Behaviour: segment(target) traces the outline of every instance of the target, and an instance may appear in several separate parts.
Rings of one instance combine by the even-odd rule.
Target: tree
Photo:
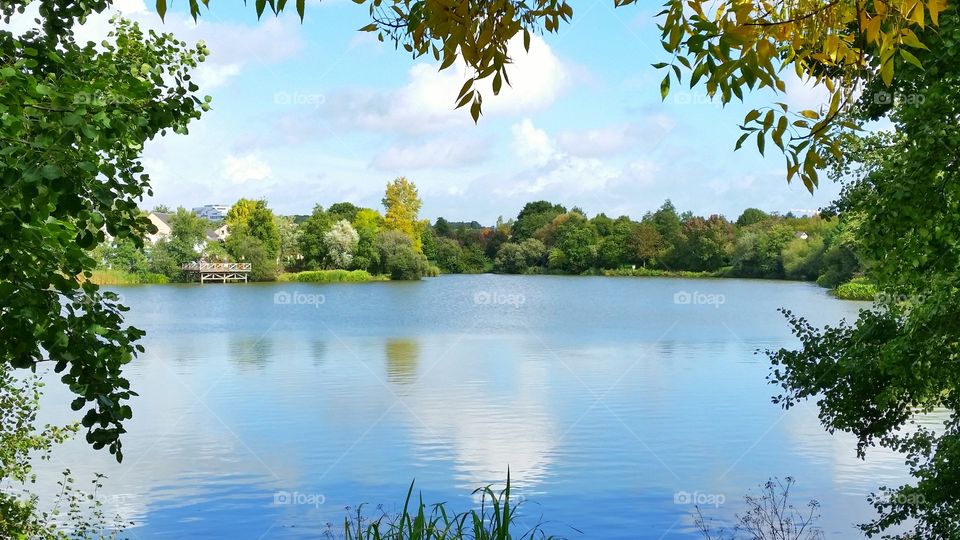
[[[520,241],[528,238],[532,238],[537,231],[550,223],[559,215],[566,213],[566,208],[561,205],[542,200],[527,203],[519,213],[512,227],[512,236],[515,241]]]
[[[231,229],[239,227],[245,226],[251,215],[255,209],[261,206],[266,206],[265,201],[242,198],[234,203],[228,211],[225,218],[225,222]]]
[[[342,218],[332,226],[331,229],[324,234],[324,242],[326,253],[326,259],[327,267],[337,269],[345,269],[350,267],[356,249],[359,241],[359,235],[349,222]]]
[[[225,248],[235,260],[252,264],[249,278],[253,281],[271,281],[275,280],[280,269],[277,260],[275,252],[271,252],[269,248],[263,241],[252,234],[248,228],[242,227],[238,232],[232,233],[225,242]]]
[[[552,268],[579,274],[595,266],[598,237],[596,230],[593,225],[580,213],[571,212],[555,218],[555,239],[553,243],[554,249],[559,252],[554,254],[550,262]]]
[[[177,211],[171,215],[169,223],[171,230],[170,237],[159,241],[149,248],[148,254],[150,271],[155,273],[162,274],[170,278],[178,278],[182,276],[181,268],[183,264],[196,261],[206,242],[206,232],[209,222],[182,207],[178,207]]]
[[[425,273],[428,265],[425,257],[414,249],[410,238],[399,231],[393,230],[386,230],[378,235],[376,241],[376,247],[378,255],[380,273],[388,275],[395,280],[419,280]]]
[[[186,125],[208,106],[197,94],[187,72],[208,52],[203,44],[191,48],[167,34],[144,34],[135,23],[116,21],[111,36],[97,47],[76,44],[72,29],[78,19],[107,7],[105,1],[78,4],[50,2],[41,7],[42,26],[19,35],[0,31],[0,106],[4,120],[0,124],[0,209],[0,233],[5,247],[0,251],[0,361],[16,368],[31,368],[48,361],[77,398],[71,404],[74,410],[86,409],[82,421],[88,443],[122,457],[121,439],[125,421],[133,415],[127,401],[134,395],[121,371],[142,348],[136,342],[144,332],[123,324],[122,311],[116,296],[87,281],[96,262],[88,253],[105,241],[105,234],[142,246],[142,236],[153,228],[136,203],[151,191],[139,157],[144,143],[163,131],[186,132]],[[24,6],[22,2],[6,2],[1,9],[6,17]]]
[[[384,221],[387,228],[405,234],[411,241],[411,245],[417,253],[422,252],[422,243],[420,237],[421,224],[417,218],[422,204],[415,184],[404,177],[399,177],[387,184],[385,195],[382,202],[386,210],[384,217]]]
[[[528,267],[525,256],[521,247],[515,243],[503,243],[498,251],[493,263],[494,270],[499,273],[516,274],[521,274],[525,272]]]
[[[442,217],[438,217],[434,224],[433,228],[436,234],[440,236],[447,237],[451,235],[451,229],[450,225],[448,221]]]
[[[765,212],[756,208],[746,208],[736,220],[736,225],[740,227],[744,227],[761,222],[769,218],[769,215]]]
[[[696,217],[683,221],[679,243],[675,248],[673,256],[673,262],[677,267],[695,271],[716,271],[729,263],[734,251],[735,233],[734,226],[721,216],[714,215],[707,219]]]
[[[326,246],[323,237],[333,224],[333,219],[320,205],[316,205],[311,214],[299,227],[300,233],[298,241],[300,252],[303,258],[303,265],[307,268],[319,268],[326,258]]]
[[[634,228],[628,241],[629,250],[628,253],[628,261],[634,264],[639,264],[644,267],[655,259],[662,250],[662,240],[660,235],[655,226],[650,221],[645,221],[640,223]]]
[[[327,212],[334,220],[345,220],[348,222],[352,222],[355,218],[357,214],[361,209],[350,202],[340,202],[332,204],[327,210]]]
[[[682,228],[681,219],[672,203],[668,198],[659,209],[652,213],[645,215],[643,221],[652,223],[660,239],[660,250],[656,258],[664,265],[672,265],[675,261],[672,260],[674,250],[677,244],[681,242]]]
[[[445,273],[461,273],[465,271],[465,265],[463,259],[463,251],[459,243],[455,240],[448,238],[439,238],[434,251],[434,257],[433,262]]]
[[[279,228],[273,211],[269,209],[266,200],[258,200],[240,199],[227,213],[226,221],[232,236],[238,234],[245,234],[261,242],[267,255],[275,259],[279,258],[281,241]]]
[[[368,270],[376,268],[379,262],[379,255],[376,249],[375,242],[377,237],[384,228],[384,219],[377,211],[370,209],[360,209],[354,220],[353,225],[358,235],[358,242],[353,261],[354,268]]]
[[[788,279],[807,280],[816,279],[820,274],[825,246],[822,237],[813,236],[806,239],[794,238],[785,245],[781,252],[781,257],[785,275]]]
[[[546,253],[546,249],[542,242],[536,239],[527,239],[520,243],[504,243],[500,248],[494,261],[493,265],[496,272],[512,274],[521,274],[530,272],[532,268],[542,264]]]
[[[892,132],[852,137],[845,141],[846,159],[837,160],[832,174],[847,185],[836,208],[841,218],[857,220],[858,255],[871,262],[865,273],[881,292],[877,307],[860,311],[857,320],[819,329],[787,310],[786,314],[801,348],[771,351],[771,381],[783,388],[776,401],[787,408],[807,399],[816,399],[825,429],[851,432],[858,440],[857,453],[861,458],[875,444],[903,454],[915,482],[897,487],[883,487],[869,499],[879,516],[860,528],[873,537],[905,524],[911,531],[900,537],[960,539],[960,499],[956,495],[960,480],[960,381],[960,272],[960,172],[957,150],[960,145],[960,84],[960,25],[955,8],[945,12],[940,29],[929,29],[920,37],[931,44],[931,51],[916,52],[923,69],[899,61],[891,89],[877,82],[860,98],[859,113],[864,121],[889,115],[896,129]],[[939,409],[946,420],[936,428],[919,424],[918,415]],[[887,99],[890,91],[912,99]]]
[[[601,221],[602,225],[597,229],[604,228],[607,232],[603,234],[597,249],[597,264],[603,268],[618,268],[630,261],[630,246],[631,238],[637,225],[624,216],[608,223]],[[596,225],[598,220],[591,221]]]
[[[257,207],[250,215],[245,227],[246,231],[249,235],[263,243],[265,249],[270,256],[274,259],[279,259],[281,243],[280,233],[274,213],[268,208],[265,203]]]
[[[287,216],[276,216],[275,219],[279,240],[279,259],[282,265],[286,267],[292,267],[296,265],[300,256],[299,239],[301,232],[299,228],[291,217]]]
[[[781,223],[764,222],[747,230],[738,237],[734,248],[733,263],[733,270],[735,275],[745,277],[783,278],[784,274],[781,253],[784,248],[794,237],[794,232],[788,225]]]
[[[103,265],[109,268],[135,274],[144,274],[149,272],[149,261],[141,248],[136,245],[133,241],[127,238],[113,240],[110,244],[102,245],[106,248],[103,254]]]

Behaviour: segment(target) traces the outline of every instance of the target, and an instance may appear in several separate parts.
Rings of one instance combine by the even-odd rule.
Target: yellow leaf
[[[894,64],[892,58],[890,58],[883,63],[880,70],[880,74],[881,78],[886,86],[890,86],[892,83],[894,71]]]
[[[913,8],[910,15],[910,19],[916,24],[922,28],[924,28],[925,19],[924,18],[924,5],[922,1],[918,1]]]
[[[939,14],[946,9],[947,5],[947,0],[929,0],[927,7],[933,25],[938,26],[939,24]]]

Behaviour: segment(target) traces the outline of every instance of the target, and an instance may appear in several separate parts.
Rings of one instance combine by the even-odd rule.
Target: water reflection
[[[229,350],[230,357],[236,365],[241,368],[255,368],[260,369],[264,368],[274,355],[274,345],[272,339],[268,336],[257,338],[241,337],[233,336],[230,341]]]
[[[387,340],[385,345],[386,355],[386,371],[388,381],[398,384],[407,384],[416,381],[417,369],[420,353],[420,345],[416,340],[410,339],[396,338]]]
[[[691,507],[674,503],[676,491],[725,494],[729,505],[715,513],[720,519],[733,515],[742,496],[771,475],[798,477],[798,500],[814,497],[823,500],[823,526],[833,537],[850,538],[851,524],[870,516],[861,494],[879,483],[897,484],[906,477],[901,461],[871,453],[866,466],[852,459],[852,442],[825,434],[812,409],[783,412],[770,404],[766,361],[753,350],[791,344],[792,337],[775,311],[781,304],[831,323],[857,309],[805,284],[715,281],[487,276],[447,276],[420,283],[330,287],[326,310],[264,310],[277,290],[291,285],[159,287],[127,290],[132,323],[147,330],[146,353],[129,366],[128,376],[138,393],[122,466],[80,441],[56,455],[84,479],[95,470],[110,475],[107,493],[118,496],[115,506],[144,526],[134,532],[139,538],[319,538],[325,523],[342,521],[344,506],[366,502],[394,509],[414,477],[427,502],[446,500],[459,510],[469,505],[473,488],[502,481],[509,466],[517,494],[534,500],[533,514],[586,531],[581,536],[561,527],[550,531],[571,537],[628,540],[649,536],[675,540],[699,538],[689,522]],[[673,304],[677,289],[724,293],[728,301],[720,308]],[[474,305],[474,291],[526,294],[524,307]],[[277,491],[325,496],[322,506],[273,504]],[[69,411],[63,385],[50,385],[52,409]],[[199,313],[187,322],[176,313]],[[155,302],[157,310],[136,309]]]
[[[320,340],[312,341],[311,348],[311,355],[314,365],[319,365],[323,363],[328,353],[328,346],[326,341]]]

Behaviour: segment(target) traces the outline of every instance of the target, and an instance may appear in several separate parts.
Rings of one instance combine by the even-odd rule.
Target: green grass
[[[607,276],[640,277],[671,277],[694,278],[709,278],[718,277],[718,273],[710,272],[680,271],[675,271],[655,269],[650,269],[641,267],[634,269],[627,268],[602,270],[600,275]]]
[[[124,285],[147,284],[159,284],[168,283],[168,279],[165,275],[149,273],[137,274],[117,270],[103,269],[93,270],[90,281],[98,285]]]
[[[863,278],[855,278],[848,282],[840,285],[833,291],[837,298],[847,300],[869,301],[874,300],[878,292],[875,286],[867,281]]]
[[[383,276],[373,275],[363,270],[318,270],[316,271],[306,271],[294,273],[286,273],[279,275],[277,281],[288,282],[327,283],[353,283],[377,281],[385,281],[390,278]]]
[[[450,513],[443,502],[426,507],[420,495],[417,502],[412,502],[413,482],[408,491],[402,513],[392,516],[384,514],[378,518],[372,519],[363,515],[363,505],[357,508],[356,513],[345,519],[343,536],[344,540],[515,540],[554,539],[542,531],[539,523],[531,528],[526,528],[517,521],[519,505],[510,500],[510,476],[508,471],[506,486],[499,494],[489,486],[475,490],[474,495],[481,495],[480,508],[460,513]]]

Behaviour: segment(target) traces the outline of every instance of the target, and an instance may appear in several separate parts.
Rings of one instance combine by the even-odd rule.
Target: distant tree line
[[[486,227],[477,222],[453,222],[440,217],[434,223],[418,218],[422,202],[414,184],[402,177],[388,183],[383,200],[384,213],[343,201],[324,208],[318,205],[306,216],[277,216],[263,200],[241,199],[230,208],[225,220],[230,233],[226,241],[208,240],[206,232],[216,225],[180,207],[170,216],[171,235],[142,251],[128,241],[102,246],[98,255],[103,264],[133,273],[153,273],[179,279],[181,264],[198,260],[252,262],[254,280],[271,281],[280,273],[313,270],[361,270],[398,279],[414,279],[439,273],[584,274],[598,273],[697,272],[722,276],[779,279],[814,280],[826,287],[835,287],[861,273],[864,265],[857,254],[856,222],[823,216],[780,215],[749,207],[733,222],[718,214],[705,217],[678,211],[669,200],[637,221],[627,216],[612,218],[602,213],[589,218],[582,210],[540,200],[527,203],[515,218]]]

